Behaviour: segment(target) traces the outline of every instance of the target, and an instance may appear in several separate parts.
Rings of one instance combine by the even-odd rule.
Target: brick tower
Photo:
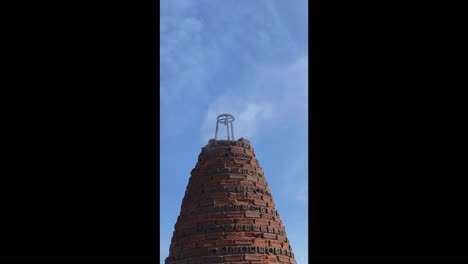
[[[233,117],[227,114],[218,116],[218,122],[227,125],[228,140],[217,140],[218,124],[216,128],[215,139],[211,139],[199,155],[197,164],[192,171],[182,204],[181,211],[176,223],[170,247],[170,252],[165,264],[242,263],[296,263],[283,225],[275,208],[271,193],[267,185],[264,175],[255,155],[254,150],[249,141],[242,138],[234,141],[232,123]]]

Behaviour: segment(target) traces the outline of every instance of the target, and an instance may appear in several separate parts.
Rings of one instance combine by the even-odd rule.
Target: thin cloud
[[[209,139],[214,137],[214,129],[216,122],[216,116],[223,113],[230,113],[234,115],[236,119],[234,126],[236,131],[234,136],[249,138],[255,137],[256,133],[261,134],[267,130],[272,128],[268,126],[272,124],[278,125],[281,120],[298,120],[298,122],[306,122],[308,118],[307,115],[308,96],[307,98],[308,74],[308,67],[307,58],[301,58],[287,65],[267,67],[258,67],[252,75],[253,77],[245,82],[243,90],[232,90],[216,98],[209,106],[206,112],[202,129],[202,141],[205,142]]]
[[[269,120],[272,116],[272,112],[273,112],[271,103],[259,101],[245,101],[242,96],[236,95],[238,96],[223,95],[216,100],[213,104],[211,104],[205,116],[202,131],[203,136],[202,141],[206,143],[209,139],[214,138],[215,127],[216,123],[216,118],[219,114],[228,113],[232,114],[235,118],[233,125],[234,129],[234,135],[237,139],[241,137],[250,138],[254,137],[260,125]],[[227,137],[219,131],[221,138]]]

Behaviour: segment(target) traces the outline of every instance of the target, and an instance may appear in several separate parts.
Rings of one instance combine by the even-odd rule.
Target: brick
[[[213,233],[207,233],[206,238],[209,239],[220,239],[224,238],[225,235],[224,232],[217,232]]]
[[[253,238],[261,237],[261,233],[249,232],[244,232],[244,237],[248,237]]]
[[[287,241],[285,236],[277,235],[277,240],[282,241]]]
[[[267,214],[261,214],[261,218],[271,220],[273,220],[273,217],[271,215]]]
[[[195,242],[187,242],[189,243],[184,243],[183,246],[183,250],[192,249],[197,247],[197,243]]]
[[[237,224],[252,224],[254,223],[254,219],[237,219],[233,221]]]
[[[231,224],[233,223],[233,219],[216,219],[216,224],[222,225]]]
[[[206,239],[206,235],[205,234],[201,234],[199,235],[194,235],[190,236],[190,240],[195,241],[205,240]]]
[[[235,239],[242,238],[244,237],[244,233],[242,232],[243,233],[238,232],[234,232],[232,233],[226,233],[225,236],[226,239]]]
[[[256,205],[263,206],[267,206],[267,202],[260,200],[254,200],[254,204]]]
[[[224,179],[219,181],[219,185],[232,185],[236,186],[237,185],[239,180],[237,179]]]
[[[213,199],[223,199],[227,198],[227,193],[214,193],[210,195],[210,198]]]
[[[281,248],[282,246],[281,242],[273,240],[270,240],[269,242],[271,247]]]
[[[267,260],[271,262],[272,263],[277,263],[278,260],[276,255],[267,255]]]
[[[259,195],[251,193],[247,193],[247,199],[254,200],[259,199]]]
[[[245,179],[248,177],[245,175],[231,174],[230,176],[229,174],[229,179]]]
[[[259,246],[269,246],[269,240],[263,239],[255,239],[253,243],[254,245]]]
[[[253,239],[250,239],[246,240],[234,240],[234,244],[237,245],[253,245]]]
[[[215,241],[214,240],[208,241],[210,240],[204,240],[206,241],[202,241],[198,243],[198,246],[201,247],[213,247],[215,245]]]
[[[269,220],[260,218],[256,218],[258,219],[255,219],[255,224],[262,225],[269,225]]]
[[[224,257],[224,261],[227,262],[232,261],[238,263],[236,262],[240,261],[244,260],[244,256],[242,255],[225,255]]]
[[[210,219],[221,218],[225,218],[225,214],[224,212],[220,212],[218,213],[211,213],[205,214],[205,217]]]
[[[209,257],[204,257],[204,263],[223,263],[224,261],[224,260],[223,256],[207,256]]]
[[[228,198],[233,199],[237,199],[246,198],[246,195],[243,193],[229,193],[228,196]]]
[[[224,239],[222,240],[216,240],[215,243],[216,246],[229,246],[234,244],[233,241],[233,240],[228,239]]]
[[[271,220],[269,224],[271,226],[280,228],[278,227],[280,227],[280,223],[276,221]]]
[[[260,213],[255,211],[246,211],[245,213],[245,217],[258,218],[260,217]]]
[[[243,218],[244,216],[244,212],[226,212],[225,217],[228,218]]]
[[[197,215],[196,219],[191,220],[194,222],[195,222],[195,221],[200,224],[203,225],[205,225],[209,223],[215,223],[215,219],[206,218],[206,216],[202,215],[198,216]],[[216,220],[218,220],[217,218]]]
[[[230,199],[226,197],[226,198],[221,199],[217,199],[214,201],[214,205],[221,205],[228,204],[232,203],[232,199]]]
[[[268,233],[263,233],[263,238],[268,239],[276,239],[276,235]]]
[[[261,181],[255,182],[255,186],[259,187],[264,188],[268,185],[266,185],[266,181],[265,183],[263,180]]]
[[[206,200],[201,200],[200,202],[200,206],[205,206],[214,205],[215,203],[216,202],[212,199],[208,199]]]
[[[245,260],[261,260],[264,258],[260,255],[255,254],[246,254],[245,256]]]
[[[171,248],[171,252],[178,252],[182,250],[182,246],[173,246],[175,247]]]
[[[258,182],[258,177],[249,175],[245,178],[248,180],[254,182]]]
[[[181,207],[181,212],[177,220],[171,241],[169,256],[165,264],[233,263],[240,264],[281,263],[296,264],[294,257],[279,255],[278,249],[292,250],[284,232],[284,227],[276,210],[274,202],[264,174],[255,156],[255,152],[249,141],[243,139],[238,141],[210,140],[208,145],[202,149],[195,167],[190,173],[189,183],[185,192]],[[248,247],[248,253],[230,253],[226,249],[230,246]],[[245,208],[231,208],[215,207],[229,204],[246,205],[253,206],[252,210],[245,211]],[[251,248],[261,247],[274,250],[269,254],[255,254]],[[182,260],[174,258],[181,256]],[[219,251],[212,252],[213,248]]]

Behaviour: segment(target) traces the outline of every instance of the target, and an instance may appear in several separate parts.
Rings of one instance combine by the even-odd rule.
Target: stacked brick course
[[[238,140],[210,140],[207,146],[202,149],[195,167],[192,171],[170,246],[170,253],[166,260],[166,264],[234,263],[239,264],[276,263],[296,263],[284,227],[276,210],[262,170],[255,156],[254,150],[248,140],[242,138]]]

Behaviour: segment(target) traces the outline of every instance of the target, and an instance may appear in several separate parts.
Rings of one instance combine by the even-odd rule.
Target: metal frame
[[[232,124],[235,119],[232,115],[228,114],[222,114],[217,117],[216,129],[215,134],[215,140],[217,140],[218,128],[218,126],[220,123],[226,125],[227,127],[227,139],[230,140],[235,140],[234,137],[233,126]]]

